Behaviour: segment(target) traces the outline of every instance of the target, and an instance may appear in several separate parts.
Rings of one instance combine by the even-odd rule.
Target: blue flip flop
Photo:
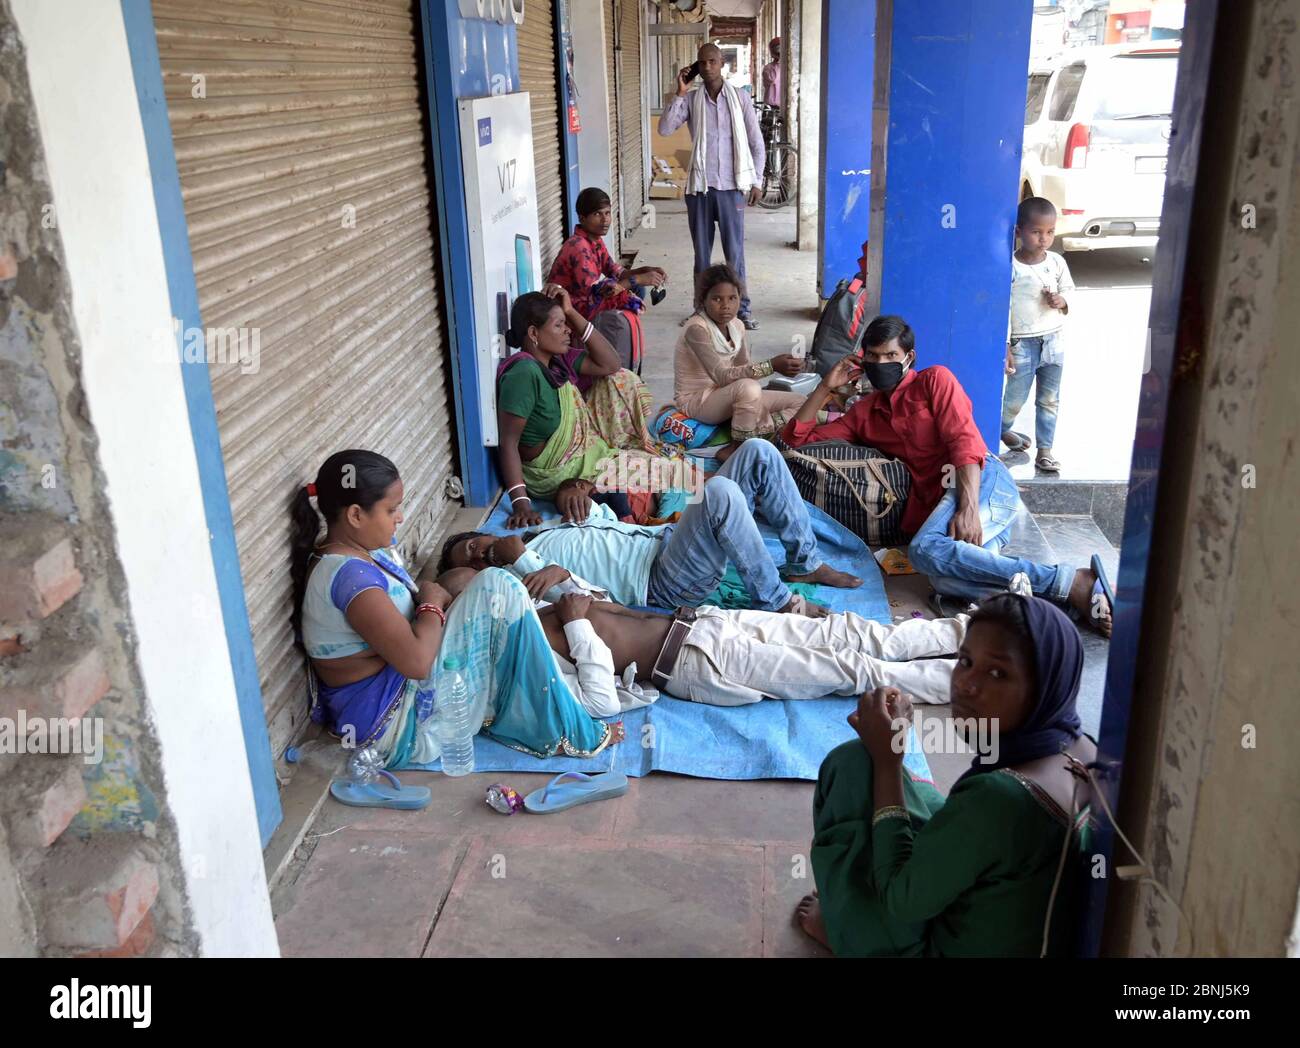
[[[401,810],[417,810],[426,807],[431,799],[431,789],[426,786],[405,786],[390,772],[382,769],[379,773],[387,782],[360,784],[344,779],[336,779],[331,783],[330,792],[335,799],[346,805],[362,807],[383,807]]]
[[[1098,553],[1091,556],[1091,568],[1096,576],[1097,583],[1106,599],[1113,619],[1115,612],[1115,592],[1107,574],[1103,561]]]
[[[595,777],[573,770],[556,776],[547,785],[525,797],[524,802],[526,811],[537,813],[547,813],[560,811],[578,805],[623,795],[628,791],[628,778],[623,772],[611,771]]]

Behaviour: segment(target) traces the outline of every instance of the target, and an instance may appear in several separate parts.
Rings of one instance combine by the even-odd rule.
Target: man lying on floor
[[[540,597],[571,571],[585,575],[623,604],[670,607],[701,605],[722,580],[729,560],[736,566],[754,608],[820,617],[828,610],[792,593],[785,582],[800,582],[850,588],[861,586],[860,578],[835,569],[821,560],[807,508],[780,453],[767,440],[746,441],[704,486],[703,500],[689,505],[678,524],[659,527],[630,525],[599,517],[597,508],[587,507],[591,514],[583,524],[550,528],[528,541],[528,547],[547,559],[546,585],[527,583],[534,597]],[[515,536],[508,539],[476,532],[452,536],[445,545],[439,568],[504,566],[513,562],[524,547]],[[765,546],[753,514],[758,513],[778,532],[787,558],[781,573]],[[502,543],[514,543],[518,551],[505,558]]]
[[[887,684],[909,693],[916,702],[947,703],[955,659],[931,657],[955,654],[963,641],[967,616],[932,620],[912,619],[888,627],[851,613],[835,613],[819,619],[760,611],[731,611],[710,607],[679,609],[675,617],[637,610],[591,596],[578,580],[570,580],[551,592],[557,603],[540,602],[540,621],[570,690],[592,716],[608,717],[658,698],[633,684],[642,681],[680,698],[722,706],[744,705],[766,698],[801,699],[856,695]],[[478,573],[470,566],[444,572],[437,582],[455,598]]]

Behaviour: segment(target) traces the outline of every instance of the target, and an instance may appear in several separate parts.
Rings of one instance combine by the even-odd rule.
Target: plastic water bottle
[[[442,753],[442,769],[448,776],[462,776],[472,773],[475,769],[473,738],[475,729],[470,723],[470,698],[467,686],[461,673],[462,663],[458,657],[450,656],[444,660],[438,683],[436,702],[436,734]]]

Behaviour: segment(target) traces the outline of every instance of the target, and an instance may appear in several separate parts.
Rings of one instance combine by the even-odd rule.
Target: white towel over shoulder
[[[742,192],[747,192],[758,182],[751,153],[740,93],[724,80],[720,97],[725,100],[732,125],[733,170],[737,188]],[[694,140],[687,189],[688,195],[707,192],[706,140],[707,136],[706,91],[702,84],[693,90],[690,99]]]

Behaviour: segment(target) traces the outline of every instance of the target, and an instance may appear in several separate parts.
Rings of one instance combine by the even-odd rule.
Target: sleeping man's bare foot
[[[856,588],[862,585],[862,580],[858,577],[845,572],[839,571],[827,564],[823,564],[813,572],[801,575],[786,575],[784,581],[827,585],[838,588]]]
[[[806,934],[824,947],[830,948],[817,894],[814,893],[803,897],[797,905],[795,913],[796,922]]]

